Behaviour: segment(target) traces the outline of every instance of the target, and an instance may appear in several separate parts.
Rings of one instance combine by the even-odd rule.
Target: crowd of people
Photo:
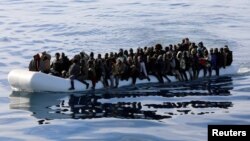
[[[71,86],[68,90],[74,90],[74,79],[78,80],[85,84],[87,89],[89,88],[89,84],[84,80],[91,80],[92,84],[92,89],[95,89],[95,86],[98,81],[102,82],[105,88],[118,88],[120,80],[127,80],[132,77],[132,84],[135,85],[137,79],[146,79],[150,81],[149,75],[153,75],[158,79],[160,83],[164,83],[164,77],[168,82],[172,82],[167,76],[175,76],[180,81],[185,81],[197,79],[201,70],[203,70],[203,77],[211,77],[213,71],[215,71],[217,76],[219,75],[220,68],[224,68],[231,65],[233,61],[233,55],[227,45],[220,48],[206,48],[203,44],[203,42],[196,43],[190,42],[188,38],[184,38],[181,43],[174,45],[170,44],[169,46],[163,47],[160,43],[152,47],[137,48],[135,51],[131,48],[128,50],[119,49],[119,52],[115,52],[105,53],[104,57],[99,53],[95,59],[94,54],[92,51],[89,55],[84,52],[81,52],[70,59],[63,53],[55,53],[55,58],[51,63],[51,55],[46,52],[34,55],[29,65],[29,71],[37,71],[65,78],[70,78]]]

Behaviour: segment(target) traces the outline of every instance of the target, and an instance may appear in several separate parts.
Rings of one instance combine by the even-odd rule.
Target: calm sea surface
[[[106,0],[0,0],[0,140],[101,140],[114,141],[118,140],[125,141],[131,140],[142,141],[160,141],[164,140],[185,141],[198,141],[207,139],[207,124],[250,124],[250,59],[249,54],[250,34],[250,0],[209,0],[203,1],[191,0]],[[217,78],[200,80],[187,83],[174,83],[162,85],[157,84],[149,85],[140,85],[137,90],[127,88],[111,91],[97,91],[93,93],[13,93],[7,81],[7,75],[10,70],[18,68],[27,68],[29,61],[34,54],[45,50],[51,54],[64,51],[69,57],[83,50],[88,53],[92,51],[98,53],[117,51],[121,48],[127,49],[154,45],[161,42],[164,46],[180,42],[185,36],[196,42],[203,41],[206,47],[222,47],[227,43],[234,53],[234,66],[240,66],[238,73]]]

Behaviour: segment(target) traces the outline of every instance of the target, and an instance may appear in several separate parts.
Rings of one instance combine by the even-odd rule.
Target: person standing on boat
[[[193,78],[193,73],[191,65],[191,60],[189,56],[189,52],[188,51],[184,51],[183,54],[183,58],[185,61],[186,71],[187,71],[189,75],[189,79],[192,80]]]
[[[98,81],[102,81],[103,80],[104,72],[103,60],[101,56],[101,54],[98,54],[97,60],[96,58],[95,61],[95,65],[96,79]]]
[[[186,68],[187,68],[186,64],[186,60],[184,54],[184,52],[178,51],[176,58],[178,61],[180,68],[179,66],[179,70],[181,77],[181,79],[184,81],[188,81],[187,75],[186,72]]]
[[[206,61],[205,66],[204,70],[205,68],[207,73],[208,70],[209,76],[210,78],[212,74],[211,65],[211,52],[209,55],[208,50],[205,50],[204,53],[204,60]],[[212,50],[209,51],[212,52]]]
[[[88,58],[89,58],[87,54],[83,52],[80,52],[79,58],[80,56],[79,60],[80,70],[80,74],[79,78],[80,80],[85,82],[86,78],[87,80],[88,74],[88,70],[87,66]]]
[[[71,88],[70,86],[69,90],[73,90],[75,89],[74,84],[74,80],[79,80],[79,78],[78,78],[80,74],[80,67],[78,63],[78,60],[77,59],[73,59],[73,63],[70,67],[68,72],[69,74],[70,84],[71,82]],[[88,89],[89,84],[87,82],[83,81],[81,81],[81,82],[85,84],[86,85],[86,89]]]
[[[228,45],[225,45],[225,48],[224,48],[226,56],[226,66],[230,66],[232,64],[233,60],[233,54],[231,50],[229,50]]]
[[[219,76],[219,71],[220,67],[219,64],[220,66],[219,61],[219,55],[218,48],[215,48],[213,51],[212,55],[211,53],[211,64],[212,70],[215,70],[216,72],[216,76]]]
[[[104,73],[105,71],[104,78],[104,86],[107,87],[112,87],[110,88],[114,87],[113,81],[112,68],[112,61],[109,57],[109,54],[107,53],[106,52],[103,64],[104,68]],[[110,84],[108,83],[108,79],[110,80]]]
[[[92,89],[94,90],[96,85],[96,81],[97,83],[96,78],[96,73],[95,64],[94,60],[95,62],[94,57],[93,59],[89,59],[88,64],[88,79],[91,80],[92,84]]]
[[[128,59],[127,62],[127,63],[129,67],[129,74],[131,78],[132,76],[132,85],[135,86],[137,77],[139,76],[139,72],[137,66],[136,68],[136,64],[133,60],[131,56],[130,56],[126,59]]]
[[[163,76],[165,76],[165,77],[169,82],[170,80],[167,76],[163,74],[164,70],[164,65],[163,56],[161,55],[159,55],[157,59],[155,64],[156,70],[155,74],[158,79],[158,80],[160,83],[164,83]]]
[[[166,76],[168,75],[172,75],[172,69],[171,71],[170,61],[168,57],[169,52],[170,53],[168,49],[167,49],[165,54],[163,56],[164,67],[163,70],[163,75],[167,77],[164,77],[169,81],[167,82],[171,82],[171,80]]]
[[[119,81],[123,73],[124,73],[125,67],[124,63],[121,61],[123,60],[117,59],[117,63],[115,64],[114,62],[113,66],[112,71],[114,75],[115,81],[115,88],[117,88],[119,84]]]
[[[197,79],[199,74],[199,59],[197,55],[197,49],[196,48],[192,48],[191,53],[190,60],[191,58],[191,64],[193,72],[193,79]]]
[[[150,81],[150,79],[147,73],[146,66],[144,61],[141,55],[140,57],[139,55],[138,59],[140,71],[140,73],[143,77],[147,78],[148,81]]]

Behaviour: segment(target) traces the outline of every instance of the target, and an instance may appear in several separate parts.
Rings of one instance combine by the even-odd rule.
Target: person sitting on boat
[[[219,63],[219,68],[225,68],[226,66],[226,57],[224,52],[224,48],[220,48],[218,53],[219,57],[219,61],[218,59]]]
[[[43,52],[42,53],[40,57],[41,58],[40,61],[40,66],[39,71],[44,72],[42,73],[47,73],[47,75],[50,71],[50,65],[51,55],[47,53],[45,51]]]
[[[40,59],[40,58],[39,54],[37,54],[33,56],[33,58],[30,62],[29,67],[29,71],[39,71]]]
[[[68,72],[66,71],[68,71],[71,64],[70,60],[69,59],[65,54],[65,53],[62,52],[61,54],[61,58],[60,59],[62,63],[62,71]]]
[[[135,54],[134,53],[133,49],[131,48],[129,49],[129,53],[128,57],[131,57],[133,59]]]
[[[74,84],[74,80],[78,80],[85,84],[86,85],[86,89],[88,89],[89,84],[84,81],[79,80],[80,71],[80,67],[78,63],[78,60],[77,59],[73,59],[73,63],[70,67],[68,73],[69,73],[69,77],[71,86],[69,89],[69,90],[73,90],[75,89]]]
[[[203,77],[206,77],[207,73],[207,65],[206,67],[207,63],[207,59],[205,59],[205,53],[208,51],[206,50],[202,51],[201,53],[202,54],[198,53],[199,64],[199,68],[198,75],[199,77],[200,70],[203,70]],[[208,55],[207,53],[206,56]]]
[[[51,74],[57,76],[61,76],[62,70],[62,60],[60,59],[60,55],[61,54],[57,53],[55,55],[56,58],[52,61],[51,67],[51,71],[50,69]]]

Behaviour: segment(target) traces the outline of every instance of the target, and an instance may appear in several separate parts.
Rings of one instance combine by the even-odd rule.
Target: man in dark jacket
[[[54,59],[51,65],[51,71],[52,75],[59,76],[61,76],[62,70],[62,60],[60,59],[60,55],[61,54],[57,53],[54,55],[56,56],[55,61]]]

